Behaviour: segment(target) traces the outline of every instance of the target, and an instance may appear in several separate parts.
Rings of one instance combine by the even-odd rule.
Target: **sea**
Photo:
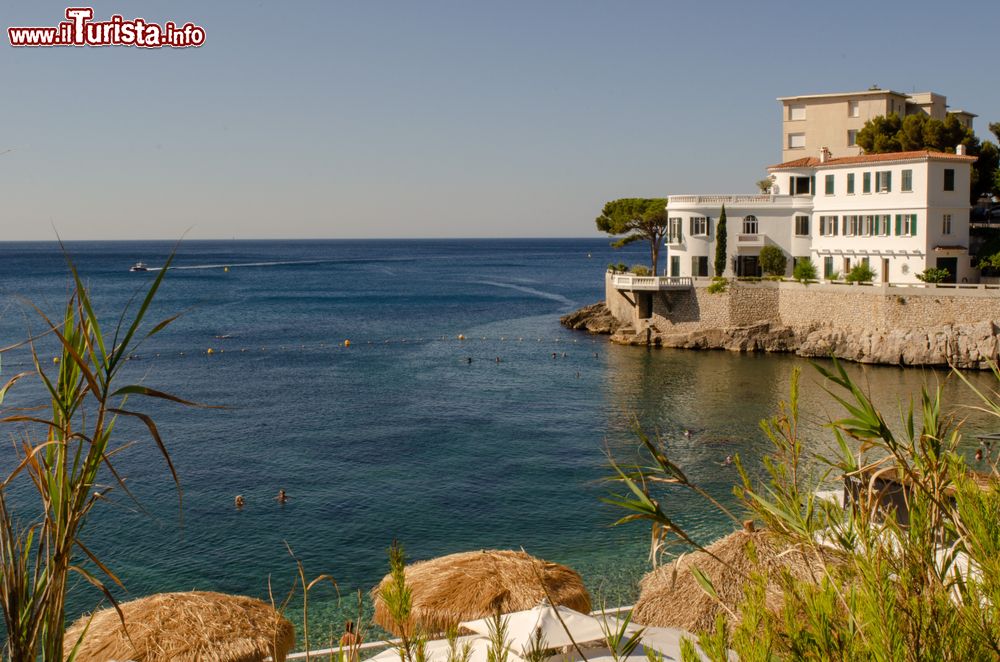
[[[114,432],[115,464],[135,498],[115,487],[95,506],[82,533],[83,541],[125,585],[112,590],[120,600],[179,590],[212,590],[288,602],[287,614],[301,625],[303,593],[295,578],[330,575],[308,594],[313,646],[337,637],[344,619],[370,610],[369,592],[388,570],[387,547],[398,540],[411,561],[482,548],[519,549],[578,570],[598,605],[630,604],[649,565],[650,528],[642,522],[615,524],[625,513],[603,500],[621,491],[611,477],[610,457],[626,463],[637,456],[637,429],[661,438],[671,459],[708,492],[732,507],[736,470],[725,458],[739,455],[753,479],[764,479],[761,458],[771,447],[759,424],[787,401],[793,372],[801,372],[802,435],[819,486],[822,456],[836,449],[827,422],[844,414],[813,364],[795,356],[624,347],[560,325],[559,316],[601,299],[608,263],[647,263],[649,254],[639,243],[617,251],[604,238],[584,239],[365,240],[0,243],[0,346],[8,347],[32,337],[41,368],[53,373],[56,350],[42,314],[59,321],[71,288],[70,261],[88,287],[109,338],[127,307],[134,311],[170,254],[174,258],[142,328],[178,314],[178,319],[136,348],[119,382],[140,384],[209,406],[191,407],[133,396],[127,404],[154,417],[180,481],[175,486],[165,459],[142,427],[122,420]],[[967,431],[964,449],[972,456],[976,434],[995,430],[996,420],[967,407],[978,402],[966,385],[947,371],[849,365],[848,369],[895,424],[922,387],[939,388]],[[697,495],[667,487],[660,503],[699,543],[709,543],[738,525]],[[77,578],[69,589],[69,618],[107,604],[96,590]],[[27,378],[12,388],[3,407],[46,405],[40,382]],[[16,463],[15,443],[39,430],[4,424],[0,467],[6,474]],[[28,344],[0,353],[0,378],[33,368]],[[25,523],[37,512],[37,497],[22,476],[8,490]],[[992,374],[968,373],[979,389],[996,388]],[[151,266],[148,272],[128,271],[138,259]],[[274,499],[281,488],[289,495],[284,505]]]

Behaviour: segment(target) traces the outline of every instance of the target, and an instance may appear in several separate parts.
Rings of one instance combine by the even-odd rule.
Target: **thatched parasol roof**
[[[271,655],[276,662],[282,662],[295,642],[294,626],[267,603],[252,598],[207,592],[161,593],[121,604],[128,635],[115,608],[104,609],[94,614],[76,658],[77,662],[105,662],[113,659],[140,662],[178,661],[221,662],[258,662]],[[64,654],[68,656],[91,616],[85,614],[71,626],[65,635]]]
[[[408,565],[405,570],[406,581],[412,592],[412,608],[410,624],[427,632],[440,632],[463,621],[487,617],[497,611],[509,613],[533,608],[548,596],[554,605],[563,605],[583,613],[589,613],[591,606],[590,598],[578,573],[565,566],[538,559],[521,551],[499,550],[480,550],[449,555]],[[375,604],[374,621],[387,630],[400,634],[380,597],[380,591],[390,580],[388,574],[372,592]],[[545,589],[539,584],[544,581]]]
[[[676,562],[664,565],[645,575],[640,583],[641,594],[633,610],[633,622],[649,626],[678,628],[692,632],[712,630],[717,616],[721,613],[734,624],[732,616],[701,588],[691,571],[695,566],[710,579],[721,601],[735,613],[744,596],[744,589],[753,573],[764,572],[768,578],[766,601],[769,609],[779,609],[782,603],[782,591],[778,580],[785,569],[798,580],[817,581],[823,575],[814,558],[797,549],[790,549],[769,532],[744,530],[730,534],[705,548],[720,559],[722,564],[701,550],[683,556]],[[752,541],[758,563],[754,565],[746,550]]]

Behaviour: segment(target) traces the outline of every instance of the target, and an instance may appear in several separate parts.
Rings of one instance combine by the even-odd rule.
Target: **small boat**
[[[141,261],[137,261],[134,265],[130,267],[129,272],[146,272],[150,270],[147,265]]]

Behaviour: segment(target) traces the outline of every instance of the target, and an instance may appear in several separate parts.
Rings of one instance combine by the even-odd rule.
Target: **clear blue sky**
[[[52,239],[54,226],[64,238],[174,238],[190,227],[189,238],[567,236],[597,235],[592,221],[608,198],[689,193],[750,191],[766,165],[780,160],[780,95],[864,89],[873,84],[906,92],[931,90],[947,95],[950,105],[978,113],[975,129],[984,138],[988,121],[1000,121],[1000,1],[978,0],[951,5],[939,2],[602,2],[583,0],[518,2],[430,1],[224,2],[95,0],[95,19],[116,13],[160,23],[193,21],[207,28],[207,43],[199,49],[75,48],[13,49],[3,35],[0,69],[3,103],[0,166],[0,239]],[[3,26],[58,24],[66,3],[7,0],[0,9]]]

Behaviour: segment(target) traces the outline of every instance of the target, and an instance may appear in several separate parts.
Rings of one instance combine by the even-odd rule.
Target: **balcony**
[[[737,242],[738,246],[753,247],[762,247],[765,243],[765,236],[762,234],[741,234],[737,236]]]
[[[612,283],[616,289],[627,291],[655,291],[688,290],[693,287],[693,279],[689,277],[647,276],[638,276],[626,274],[612,275]]]

